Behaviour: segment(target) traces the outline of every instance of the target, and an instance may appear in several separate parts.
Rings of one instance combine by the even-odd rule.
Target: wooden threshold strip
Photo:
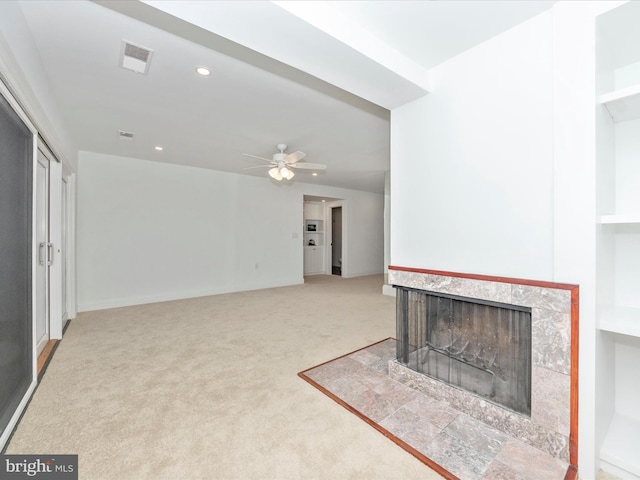
[[[50,359],[53,353],[55,347],[58,342],[58,340],[53,339],[48,342],[43,350],[38,357],[37,362],[37,373],[39,379],[45,367]]]

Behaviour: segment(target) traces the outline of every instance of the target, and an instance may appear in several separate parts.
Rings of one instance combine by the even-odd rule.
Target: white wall
[[[78,310],[90,310],[179,298],[303,283],[302,225],[303,195],[321,195],[345,199],[345,246],[349,259],[347,276],[382,273],[383,253],[383,195],[295,183],[288,186],[274,184],[266,177],[255,177],[86,152],[80,152],[78,181]]]
[[[0,5],[0,77],[6,81],[12,92],[16,95],[38,129],[41,135],[45,138],[56,155],[67,167],[71,172],[75,172],[77,165],[77,151],[69,138],[47,76],[42,65],[40,57],[18,2],[2,1]]]
[[[342,277],[353,277],[383,273],[384,269],[384,196],[365,192],[347,191],[347,196],[333,198],[344,198],[345,202],[342,209],[343,221],[343,254]]]
[[[431,72],[432,94],[392,111],[391,122],[391,212],[391,263],[395,265],[536,279],[550,279],[553,270],[553,184],[551,66],[551,14],[547,12],[442,64]]]

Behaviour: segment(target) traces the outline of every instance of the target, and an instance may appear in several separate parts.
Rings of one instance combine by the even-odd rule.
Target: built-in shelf
[[[324,219],[325,213],[323,204],[310,203],[305,203],[304,210],[305,217],[303,226],[304,232],[303,238],[304,252],[304,274],[309,275],[320,274],[324,273],[324,265],[325,233],[324,229],[325,225]]]
[[[304,229],[305,233],[323,233],[324,224],[323,220],[319,219],[305,219]]]
[[[640,35],[637,25],[640,19],[640,2],[625,2],[596,17],[596,90],[601,93],[615,84],[618,89],[599,96],[600,107],[596,115],[596,211],[610,213],[596,218],[600,226],[596,242],[597,343],[595,363],[596,388],[595,393],[595,436],[600,452],[600,465],[603,471],[625,480],[640,480],[640,417],[635,406],[640,398],[640,382],[636,381],[640,355],[640,310],[632,293],[640,290],[640,276],[638,243],[640,239],[640,211],[636,186],[640,178],[637,162],[640,145],[640,51],[636,48]],[[618,207],[615,213],[608,209],[614,204]]]
[[[629,87],[604,94],[600,98],[600,103],[604,105],[613,119],[616,123],[633,120],[640,119],[640,84]]]
[[[640,476],[640,456],[638,450],[640,443],[640,422],[633,418],[616,413],[611,422],[604,442],[601,451],[601,459],[614,465],[635,475]]]
[[[640,309],[636,308],[617,306],[619,307],[613,307],[602,312],[599,317],[599,329],[602,330],[631,336],[640,337]]]
[[[600,216],[599,220],[601,224],[640,224],[640,213],[631,213],[627,214],[620,214],[604,215]]]

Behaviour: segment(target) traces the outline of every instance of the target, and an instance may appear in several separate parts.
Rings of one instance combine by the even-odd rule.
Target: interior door
[[[342,207],[333,207],[331,210],[331,220],[332,224],[331,235],[331,250],[332,274],[337,275],[342,275]]]
[[[36,220],[35,227],[37,252],[36,263],[36,347],[38,356],[42,351],[50,339],[48,294],[49,288],[49,266],[51,261],[52,251],[49,241],[49,161],[39,149],[36,176]]]

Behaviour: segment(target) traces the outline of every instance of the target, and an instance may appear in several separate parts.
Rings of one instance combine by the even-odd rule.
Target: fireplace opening
[[[397,300],[397,361],[418,372],[457,388],[468,391],[516,412],[531,416],[531,308],[396,286]]]

